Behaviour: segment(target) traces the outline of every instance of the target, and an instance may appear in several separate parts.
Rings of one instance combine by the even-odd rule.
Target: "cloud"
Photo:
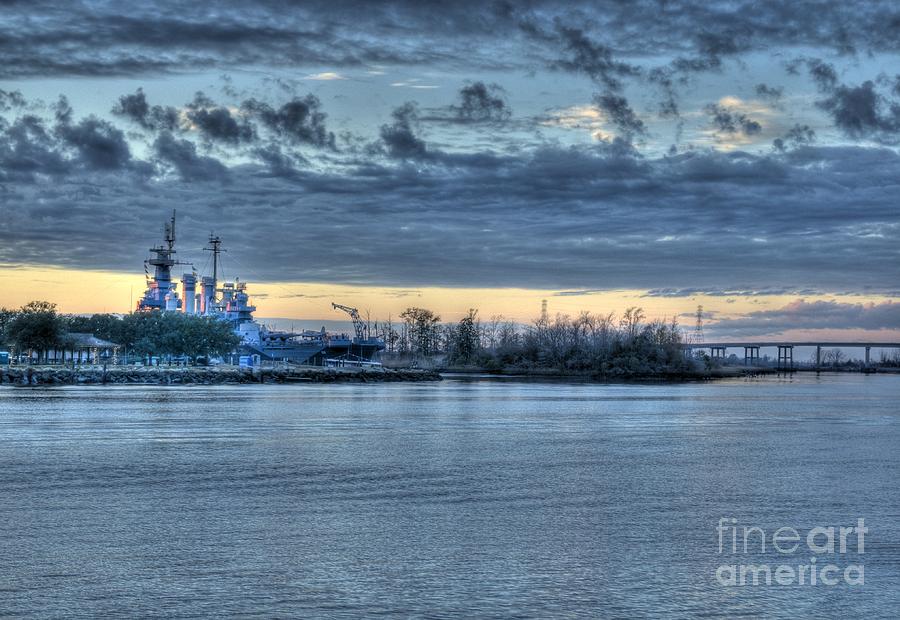
[[[0,124],[0,180],[8,182],[34,182],[37,175],[57,176],[67,173],[72,166],[59,147],[58,141],[46,127],[43,119],[33,115],[25,115],[6,125]]]
[[[733,134],[740,133],[746,136],[752,136],[758,134],[762,131],[762,125],[749,117],[744,113],[729,109],[719,104],[710,104],[705,107],[705,110],[710,117],[712,124],[718,132],[734,135]]]
[[[718,333],[728,333],[736,336],[757,335],[773,335],[792,330],[835,329],[892,330],[900,329],[900,303],[889,301],[878,303],[846,303],[824,300],[809,302],[803,299],[798,299],[780,308],[753,312],[737,318],[720,319],[710,326]]]
[[[483,121],[494,122],[507,120],[512,114],[504,95],[504,90],[497,84],[486,85],[483,81],[476,81],[461,88],[459,92],[459,105],[453,107],[459,120],[479,122]]]
[[[343,80],[348,79],[339,73],[335,72],[322,72],[305,76],[303,79],[307,80],[320,81],[330,81]]]
[[[55,176],[67,174],[76,169],[115,171],[131,166],[131,152],[123,132],[107,121],[92,116],[74,122],[74,112],[65,97],[61,97],[53,107],[55,123],[51,128],[44,119],[32,114],[26,114],[9,123],[0,119],[0,180],[32,183],[40,176]],[[24,108],[28,105],[24,98],[16,97],[16,107]]]
[[[21,108],[26,106],[26,100],[19,90],[7,91],[0,89],[0,112],[5,112],[15,108]]]
[[[274,143],[256,148],[253,153],[258,159],[266,164],[273,175],[284,178],[297,178],[297,172],[296,165],[308,162],[303,157],[296,153],[288,153],[283,150],[280,145]]]
[[[291,142],[308,144],[319,147],[335,148],[335,135],[327,130],[326,121],[327,115],[321,111],[321,104],[318,98],[311,94],[302,98],[296,97],[277,108],[254,99],[247,100],[242,105],[242,109],[257,119],[269,130],[278,136],[288,138]]]
[[[896,78],[842,84],[858,67],[841,72],[825,61],[804,60],[797,69],[814,71],[821,108],[851,140],[850,146],[835,146],[806,110],[772,113],[775,87],[769,85],[749,102],[718,101],[712,115],[718,133],[733,145],[755,143],[756,151],[717,152],[689,146],[659,157],[650,114],[693,123],[693,111],[679,118],[678,88],[706,88],[695,72],[726,70],[791,45],[822,55],[850,46],[879,58],[900,51],[891,3],[866,3],[855,8],[852,21],[840,7],[793,2],[751,11],[731,2],[609,3],[598,10],[594,3],[392,3],[385,6],[311,0],[286,11],[277,3],[220,3],[215,21],[204,8],[168,3],[115,5],[76,2],[64,8],[37,1],[3,6],[8,26],[0,43],[0,75],[7,78],[127,75],[131,78],[177,72],[179,89],[194,71],[215,77],[222,71],[272,72],[268,83],[229,91],[220,103],[205,97],[181,108],[152,105],[140,88],[118,99],[112,118],[80,118],[65,101],[44,108],[12,105],[0,117],[0,203],[12,216],[0,224],[8,244],[0,249],[0,261],[135,270],[165,213],[177,206],[184,219],[185,248],[199,246],[211,220],[219,224],[232,252],[264,279],[388,284],[394,286],[526,286],[566,292],[629,288],[709,291],[882,291],[896,278],[898,152],[876,144],[892,144]],[[324,68],[344,76],[374,66],[415,78],[394,82],[410,88],[431,88],[433,75],[471,76],[456,102],[446,98],[440,110],[449,123],[478,123],[466,131],[430,125],[414,104],[400,106],[382,126],[356,114],[345,126],[335,125],[318,99],[305,93],[302,77]],[[542,117],[512,118],[506,96],[489,85],[496,75],[509,76],[507,86],[548,92],[536,107],[560,106]],[[363,105],[379,110],[376,90],[390,79],[341,83],[348,93],[365,89]],[[598,141],[546,131],[545,124],[590,130]],[[565,102],[582,102],[590,90],[599,91],[589,114]],[[332,127],[353,128],[353,140],[336,139]],[[756,81],[736,75],[737,87],[752,90]],[[710,132],[705,114],[696,123]]]
[[[396,158],[411,159],[424,157],[427,153],[426,143],[417,134],[418,111],[416,105],[410,101],[395,109],[392,113],[393,122],[381,126],[380,135],[389,155]]]
[[[174,107],[166,106],[150,105],[147,100],[143,89],[139,88],[134,94],[122,95],[112,110],[112,114],[129,120],[148,130],[157,131],[176,131],[179,126],[179,113]]]
[[[802,124],[796,124],[781,137],[777,138],[773,141],[773,147],[779,151],[784,151],[790,148],[795,148],[811,144],[815,142],[816,136],[815,131],[808,125]]]
[[[802,60],[806,63],[810,75],[820,90],[828,92],[833,89],[838,83],[838,76],[834,66],[821,60],[816,58]]]
[[[675,288],[735,295],[753,291],[885,291],[897,261],[895,192],[900,156],[889,149],[808,147],[772,154],[689,152],[661,158],[635,157],[633,151],[608,142],[589,147],[545,147],[513,154],[471,153],[451,155],[428,149],[415,130],[414,105],[401,107],[384,131],[383,153],[417,163],[395,162],[380,155],[348,154],[344,166],[306,166],[282,143],[256,147],[253,160],[230,164],[200,154],[192,141],[163,131],[152,144],[153,175],[149,182],[135,161],[120,170],[89,168],[39,121],[18,119],[0,134],[0,158],[19,162],[19,169],[3,168],[8,189],[0,201],[18,215],[0,225],[10,243],[0,248],[0,261],[137,272],[159,223],[175,205],[179,210],[185,258],[191,247],[201,247],[211,220],[228,243],[230,255],[247,267],[255,280],[286,281],[298,280],[402,287],[441,286],[527,287],[566,291]],[[77,193],[89,183],[96,191]],[[111,224],[98,228],[98,218]]]
[[[554,67],[586,75],[609,91],[616,92],[622,89],[622,78],[639,75],[640,71],[638,67],[615,59],[611,48],[590,39],[583,30],[573,27],[559,27],[557,33],[567,53],[567,57],[556,61]]]
[[[784,93],[783,87],[776,87],[770,86],[764,83],[760,83],[755,86],[754,91],[756,95],[771,102],[776,104],[780,102]]]
[[[163,131],[156,139],[153,145],[155,155],[162,163],[172,166],[184,181],[226,180],[228,176],[228,170],[225,165],[215,158],[198,155],[195,144],[191,141],[174,137],[171,132]]]
[[[205,142],[210,143],[223,143],[231,145],[253,142],[256,137],[255,129],[246,119],[239,116],[227,108],[217,105],[202,92],[197,92],[194,101],[187,106],[185,115],[189,124],[189,129],[198,131]]]
[[[722,66],[722,57],[736,55],[751,48],[748,39],[746,30],[733,28],[722,32],[715,32],[708,30],[695,35],[696,56],[688,58],[678,58],[671,64],[678,70],[685,72],[693,72],[717,70]]]
[[[646,134],[646,128],[643,122],[630,107],[626,98],[615,94],[607,93],[594,96],[595,104],[626,141],[630,141],[634,137]]]
[[[390,86],[395,87],[416,89],[425,90],[439,89],[439,85],[427,84],[423,84],[420,79],[410,79],[405,81],[399,81],[391,83]]]
[[[201,7],[186,7],[174,0],[136,1],[126,5],[78,1],[62,6],[48,0],[4,4],[5,35],[0,44],[0,79],[57,76],[141,76],[209,69],[265,66],[315,71],[328,66],[326,74],[374,66],[444,66],[531,70],[537,63],[589,75],[606,89],[616,90],[617,84],[637,71],[624,57],[677,57],[673,67],[682,72],[718,70],[726,58],[779,47],[820,48],[837,51],[896,52],[900,47],[896,35],[896,7],[890,2],[871,2],[855,6],[850,20],[844,6],[804,0],[783,4],[748,7],[724,0],[672,0],[661,5],[654,0],[598,5],[587,0],[537,0],[526,3],[428,3],[405,0],[382,4],[312,0],[286,10],[281,3],[247,3],[229,0],[217,3],[214,19]],[[510,43],[518,46],[522,53],[508,53]]]
[[[833,65],[816,58],[799,58],[788,64],[788,69],[795,72],[799,66],[805,64],[820,93],[826,97],[817,101],[815,105],[829,114],[835,126],[847,137],[854,140],[870,139],[886,144],[900,144],[900,101],[893,100],[890,96],[899,94],[897,86],[883,76],[877,81],[890,89],[888,93],[879,92],[876,81],[868,80],[856,86],[840,83],[838,74]]]
[[[643,294],[644,297],[680,298],[701,296],[718,297],[750,297],[796,295],[822,295],[824,291],[809,289],[783,288],[766,288],[758,289],[747,287],[733,287],[731,288],[660,288],[652,289]]]
[[[577,130],[588,130],[595,139],[610,140],[614,137],[607,131],[607,119],[604,113],[595,105],[577,105],[561,109],[550,110],[536,121],[540,124],[546,126]]]
[[[113,170],[122,168],[130,162],[131,154],[123,132],[109,123],[92,116],[74,124],[62,123],[55,129],[63,143],[72,148],[78,153],[78,160],[91,168]]]
[[[818,106],[830,114],[836,127],[852,139],[871,138],[887,143],[896,143],[898,139],[897,133],[900,132],[900,103],[890,102],[876,91],[874,82],[867,81],[856,87],[843,85],[835,87],[827,98],[817,102]]]

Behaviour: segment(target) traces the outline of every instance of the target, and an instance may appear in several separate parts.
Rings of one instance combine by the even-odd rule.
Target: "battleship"
[[[244,363],[258,364],[264,361],[323,366],[360,366],[379,365],[378,355],[384,348],[383,340],[370,335],[368,326],[361,318],[357,309],[332,302],[332,310],[339,310],[349,315],[354,327],[354,334],[331,334],[323,328],[319,331],[306,330],[297,332],[272,329],[256,320],[253,315],[257,308],[251,304],[246,283],[237,278],[232,281],[224,280],[219,287],[220,254],[224,251],[220,237],[210,234],[205,250],[211,253],[212,272],[207,275],[198,275],[191,262],[176,260],[176,217],[174,211],[171,218],[164,226],[162,244],[149,248],[150,258],[145,261],[146,290],[135,306],[137,312],[181,312],[187,314],[205,316],[229,322],[241,340],[236,353]],[[181,294],[172,276],[173,270],[178,266],[191,267],[181,276]]]

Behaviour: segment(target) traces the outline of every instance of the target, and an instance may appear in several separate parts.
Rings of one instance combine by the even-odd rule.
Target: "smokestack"
[[[184,273],[182,279],[182,292],[184,299],[183,310],[185,314],[195,314],[196,310],[195,304],[196,298],[196,276],[192,273]]]
[[[216,281],[214,277],[204,276],[201,281],[201,285],[200,314],[209,314],[213,311],[213,307],[215,302],[215,295]]]

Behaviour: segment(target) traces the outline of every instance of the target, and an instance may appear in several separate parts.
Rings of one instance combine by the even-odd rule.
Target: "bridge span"
[[[793,348],[798,347],[816,347],[816,367],[822,366],[822,348],[860,348],[865,350],[865,366],[869,367],[871,349],[900,349],[900,342],[825,341],[735,341],[733,342],[709,342],[684,344],[683,348],[689,352],[695,349],[710,349],[710,356],[714,359],[725,359],[728,348],[744,348],[744,365],[752,365],[759,362],[760,358],[759,351],[763,348],[777,348],[778,355],[777,368],[793,368]]]

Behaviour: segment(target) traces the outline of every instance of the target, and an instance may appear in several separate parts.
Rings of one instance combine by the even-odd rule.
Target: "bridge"
[[[816,347],[816,368],[820,367],[822,359],[821,353],[823,348],[861,348],[865,350],[865,366],[870,367],[870,355],[871,349],[900,349],[900,342],[825,341],[737,341],[733,342],[709,342],[689,344],[684,344],[683,348],[689,353],[696,349],[709,349],[711,359],[725,359],[728,348],[744,348],[744,365],[752,365],[760,360],[759,349],[768,347],[777,348],[778,354],[777,368],[788,369],[793,368],[793,348],[798,347]]]

